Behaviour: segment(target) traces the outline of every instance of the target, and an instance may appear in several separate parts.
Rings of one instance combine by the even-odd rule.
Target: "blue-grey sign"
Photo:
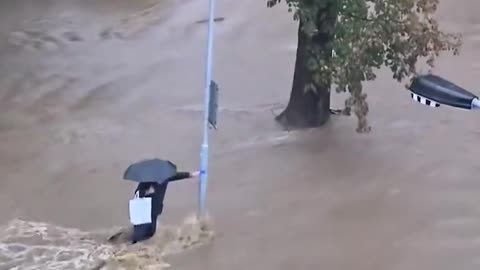
[[[210,125],[211,128],[217,129],[217,123],[218,105],[218,101],[219,89],[218,84],[214,81],[212,80],[210,84],[210,97],[209,104],[208,121]]]

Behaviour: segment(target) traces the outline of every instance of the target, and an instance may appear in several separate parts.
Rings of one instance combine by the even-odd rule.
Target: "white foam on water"
[[[162,269],[169,266],[164,260],[165,256],[178,253],[183,251],[206,243],[213,239],[213,233],[209,220],[199,220],[192,216],[188,218],[179,226],[167,226],[161,227],[153,238],[145,242],[133,245],[129,244],[130,229],[126,228],[100,232],[86,232],[75,229],[61,227],[45,223],[14,220],[0,229],[0,270],[31,270],[46,269],[57,270],[94,269],[98,270],[119,269]]]

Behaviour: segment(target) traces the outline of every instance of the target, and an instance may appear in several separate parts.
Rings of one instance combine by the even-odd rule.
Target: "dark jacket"
[[[139,197],[150,197],[152,201],[151,216],[152,223],[138,225],[134,225],[133,239],[133,243],[140,241],[146,240],[150,238],[155,234],[156,230],[157,218],[162,214],[163,210],[163,204],[167,188],[169,182],[174,181],[190,178],[191,174],[188,172],[178,172],[176,175],[168,179],[164,182],[160,184],[156,182],[149,182],[139,183],[135,192],[135,194],[138,190]],[[154,190],[154,193],[146,194],[146,193],[152,186]]]

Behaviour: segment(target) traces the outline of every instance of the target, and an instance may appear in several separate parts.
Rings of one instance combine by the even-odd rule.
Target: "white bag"
[[[129,212],[130,220],[131,224],[136,225],[147,224],[152,222],[151,217],[152,204],[152,200],[150,197],[146,197],[142,198],[138,197],[138,193],[136,193],[134,198],[129,201]]]

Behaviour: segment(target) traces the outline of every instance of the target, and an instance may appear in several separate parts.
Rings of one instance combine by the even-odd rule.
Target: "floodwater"
[[[243,0],[220,0],[217,7],[217,16],[226,18],[216,23],[215,64],[214,76],[221,88],[219,130],[211,132],[211,168],[208,205],[214,224],[215,238],[203,237],[201,230],[189,238],[200,239],[201,246],[167,259],[174,269],[243,269],[416,270],[480,269],[480,182],[474,177],[480,169],[477,156],[480,152],[480,123],[477,113],[443,107],[433,109],[411,101],[409,94],[382,69],[378,80],[367,85],[371,110],[372,134],[356,135],[354,118],[335,118],[327,127],[317,130],[283,132],[271,119],[287,102],[295,53],[296,26],[284,8],[267,9],[265,1]],[[197,0],[98,0],[5,0],[0,3],[0,212],[0,223],[4,224],[0,240],[0,269],[82,269],[85,259],[113,255],[117,246],[103,242],[107,232],[128,225],[127,202],[133,191],[133,184],[120,179],[123,171],[131,162],[150,157],[169,158],[187,171],[198,168],[201,136],[206,30],[206,24],[196,22],[207,17],[207,2]],[[474,91],[480,72],[480,19],[477,14],[480,2],[473,0],[442,1],[438,16],[444,28],[464,33],[464,46],[460,57],[443,56],[433,71]],[[161,222],[179,230],[193,223],[181,221],[196,210],[197,182],[192,180],[171,184]],[[159,238],[143,247],[154,247],[164,240]],[[343,96],[335,96],[334,104],[341,105]]]

